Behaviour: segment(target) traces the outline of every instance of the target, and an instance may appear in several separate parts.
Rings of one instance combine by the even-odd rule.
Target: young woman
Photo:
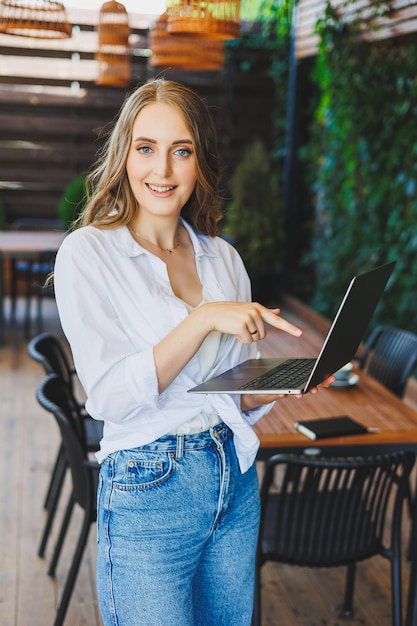
[[[67,237],[57,256],[54,276],[56,297],[62,326],[71,346],[77,371],[87,394],[87,409],[94,418],[104,420],[104,436],[97,456],[101,464],[98,494],[98,552],[97,585],[104,626],[155,626],[164,624],[226,626],[247,626],[251,623],[255,550],[258,528],[259,503],[255,458],[259,443],[251,425],[269,411],[276,396],[190,395],[186,391],[208,377],[214,376],[256,354],[256,341],[265,337],[267,324],[297,336],[302,332],[279,316],[279,312],[252,302],[248,276],[236,250],[216,234],[221,216],[218,197],[219,163],[214,129],[207,106],[194,92],[172,81],[157,80],[139,87],[126,101],[90,181],[94,191],[80,219],[80,226]]]

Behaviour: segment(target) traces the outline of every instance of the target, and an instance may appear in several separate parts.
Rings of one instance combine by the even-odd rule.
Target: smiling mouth
[[[153,185],[148,183],[147,186],[148,186],[150,190],[155,191],[153,192],[163,193],[171,191],[175,189],[175,186],[161,186]]]

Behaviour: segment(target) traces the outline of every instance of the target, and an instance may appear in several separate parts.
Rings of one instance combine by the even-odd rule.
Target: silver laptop
[[[190,393],[277,394],[305,394],[354,358],[363,336],[392,272],[395,261],[369,271],[355,276],[351,281],[340,305],[321,350],[317,358],[269,358],[251,359],[189,390]]]

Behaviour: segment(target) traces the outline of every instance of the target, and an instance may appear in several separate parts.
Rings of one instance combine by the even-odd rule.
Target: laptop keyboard
[[[240,387],[241,390],[248,389],[254,390],[255,389],[281,389],[298,388],[304,385],[312,370],[316,361],[315,358],[298,358],[294,359],[289,359],[271,370]]]

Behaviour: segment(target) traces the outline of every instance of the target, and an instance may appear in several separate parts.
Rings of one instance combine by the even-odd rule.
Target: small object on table
[[[334,373],[335,381],[329,386],[336,388],[345,388],[350,387],[356,385],[359,380],[359,375],[352,373],[353,366],[352,362],[348,362],[341,368]]]
[[[335,437],[352,435],[365,434],[371,431],[366,427],[349,416],[333,416],[335,417],[322,418],[311,420],[299,421],[295,423],[295,428],[300,432],[309,438],[315,440],[315,439]]]

